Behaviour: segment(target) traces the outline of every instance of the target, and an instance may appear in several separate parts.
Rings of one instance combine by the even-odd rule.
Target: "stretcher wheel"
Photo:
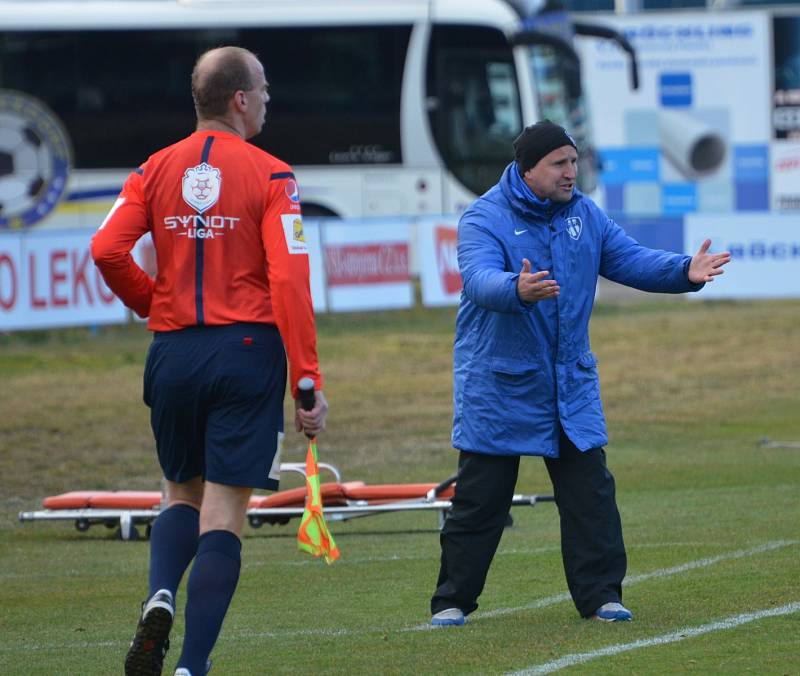
[[[91,523],[86,519],[77,519],[74,524],[77,531],[81,532],[85,532],[89,530]]]

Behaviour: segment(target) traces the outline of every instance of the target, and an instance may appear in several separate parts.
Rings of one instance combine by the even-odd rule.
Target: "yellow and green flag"
[[[307,552],[316,557],[324,556],[326,563],[330,564],[339,558],[340,553],[333,537],[329,532],[324,517],[319,475],[316,439],[312,438],[309,443],[306,459],[306,481],[307,493],[304,513],[300,525],[297,537],[299,549]]]

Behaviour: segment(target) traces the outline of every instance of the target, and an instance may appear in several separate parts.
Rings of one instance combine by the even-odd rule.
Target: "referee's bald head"
[[[251,59],[259,60],[253,53],[243,47],[225,46],[208,50],[198,58],[191,76],[191,89],[196,112],[198,119],[211,119],[223,117],[228,113],[228,102],[237,90],[249,91],[255,87],[249,63]]]

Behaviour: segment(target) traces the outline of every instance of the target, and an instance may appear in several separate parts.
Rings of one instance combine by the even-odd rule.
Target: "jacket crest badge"
[[[215,204],[219,200],[221,184],[221,171],[204,162],[196,166],[187,169],[182,180],[182,195],[185,202],[201,214]]]
[[[580,238],[583,229],[581,217],[570,217],[566,219],[567,229],[566,227],[568,233],[572,239],[577,240]]]

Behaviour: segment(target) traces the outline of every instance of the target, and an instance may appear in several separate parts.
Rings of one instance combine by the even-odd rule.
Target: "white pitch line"
[[[429,555],[394,555],[367,557],[343,557],[337,563],[337,567],[354,564],[392,563],[410,561],[433,560],[438,561],[441,552],[437,550]],[[17,572],[0,572],[0,581],[22,579],[26,580],[71,577],[79,577],[87,573],[82,569],[74,568],[58,571],[51,570],[34,572],[29,571]],[[287,560],[273,560],[245,559],[242,563],[243,569],[271,566],[277,567],[288,566],[319,566],[323,564],[320,559],[305,557],[301,559]],[[626,544],[628,551],[650,548],[662,548],[723,546],[727,543],[715,542],[684,541],[686,542],[667,542]],[[560,546],[552,546],[528,549],[499,549],[494,558],[519,555],[533,555],[560,551]],[[142,570],[139,563],[118,564],[113,571],[100,573],[96,577],[118,577],[119,570],[130,571]]]
[[[337,562],[337,566],[389,563],[396,563],[410,561],[439,561],[440,551],[436,550],[429,555],[396,555],[357,557],[344,556]],[[52,570],[33,572],[29,571],[17,572],[0,572],[0,581],[22,579],[28,580],[39,579],[54,579],[68,577],[80,577],[87,573],[82,569],[74,568],[58,571]],[[242,563],[242,569],[267,567],[300,566],[325,566],[320,559],[305,556],[303,559],[281,560],[245,559]],[[627,544],[628,551],[649,548],[660,548],[724,546],[725,543],[705,542],[661,542],[653,543]],[[509,556],[546,554],[560,551],[560,545],[528,549],[499,549],[494,558]],[[139,563],[118,564],[113,570],[99,573],[95,576],[104,578],[118,576],[120,570],[131,572],[142,569]]]
[[[628,577],[624,581],[623,588],[645,580],[667,577],[691,570],[707,567],[726,560],[733,560],[797,544],[800,542],[796,540],[780,540],[766,543],[757,547],[745,550],[739,550],[697,560],[675,566]],[[476,613],[475,620],[503,616],[526,610],[537,609],[572,599],[567,592],[540,599],[521,606],[502,608]],[[430,629],[429,625],[423,626]]]
[[[448,629],[436,628],[427,623],[397,628],[376,626],[369,629],[357,629],[337,628],[264,631],[241,631],[224,635],[222,640],[235,642],[263,638],[269,639],[273,638],[282,639],[307,636],[328,637],[356,636],[380,632],[388,633],[393,632],[401,633],[427,630],[438,631],[448,631]],[[722,561],[742,558],[800,543],[796,540],[780,540],[765,543],[750,549],[738,550],[635,576],[626,579],[625,586],[648,579],[665,577],[691,570],[710,566]],[[502,608],[477,613],[469,619],[472,622],[545,607],[571,599],[567,592],[543,598],[533,602],[519,606]],[[79,643],[25,644],[10,646],[0,646],[0,653],[21,652],[40,650],[55,650],[82,649],[112,645],[117,642],[103,642],[91,643],[83,642]],[[180,643],[180,638],[175,638],[174,644]],[[126,644],[120,640],[119,645]]]
[[[685,628],[666,634],[648,639],[643,639],[628,643],[612,645],[593,651],[581,653],[570,654],[556,660],[511,673],[509,676],[531,676],[539,674],[547,674],[595,659],[647,647],[656,646],[677,642],[712,632],[731,629],[744,624],[766,618],[791,614],[800,611],[800,602],[794,602],[778,607],[734,616],[718,621],[695,627]]]
[[[723,554],[694,561],[668,568],[632,576],[625,579],[624,584],[625,586],[642,581],[654,578],[664,577],[694,569],[707,567],[721,561],[736,559],[781,548],[786,546],[797,545],[800,541],[794,540],[779,540],[766,543],[758,547],[748,550],[741,550]]]
[[[437,550],[428,555],[395,555],[368,557],[343,557],[338,560],[337,566],[353,564],[393,563],[411,561],[438,561],[441,551]],[[323,563],[321,559],[306,558],[301,560],[283,561],[265,561],[257,560],[244,564],[244,568],[270,566],[301,566],[314,565],[319,566]],[[498,551],[496,556],[521,555],[533,555],[560,551],[560,546],[551,546],[532,549],[514,549]]]
[[[394,555],[367,557],[353,557],[345,556],[339,559],[336,566],[355,564],[392,563],[410,561],[433,560],[438,561],[441,551],[437,550],[428,555]],[[305,558],[299,560],[267,561],[261,560],[243,561],[243,568],[252,568],[268,566],[318,566],[322,563],[320,559]],[[638,549],[657,548],[665,548],[710,546],[711,545],[722,546],[726,543],[696,542],[667,542],[632,544],[627,545],[629,551]],[[495,555],[495,558],[518,555],[534,555],[561,551],[560,545],[528,549],[499,549]],[[29,577],[20,573],[17,577]],[[0,573],[0,580],[5,577]]]

